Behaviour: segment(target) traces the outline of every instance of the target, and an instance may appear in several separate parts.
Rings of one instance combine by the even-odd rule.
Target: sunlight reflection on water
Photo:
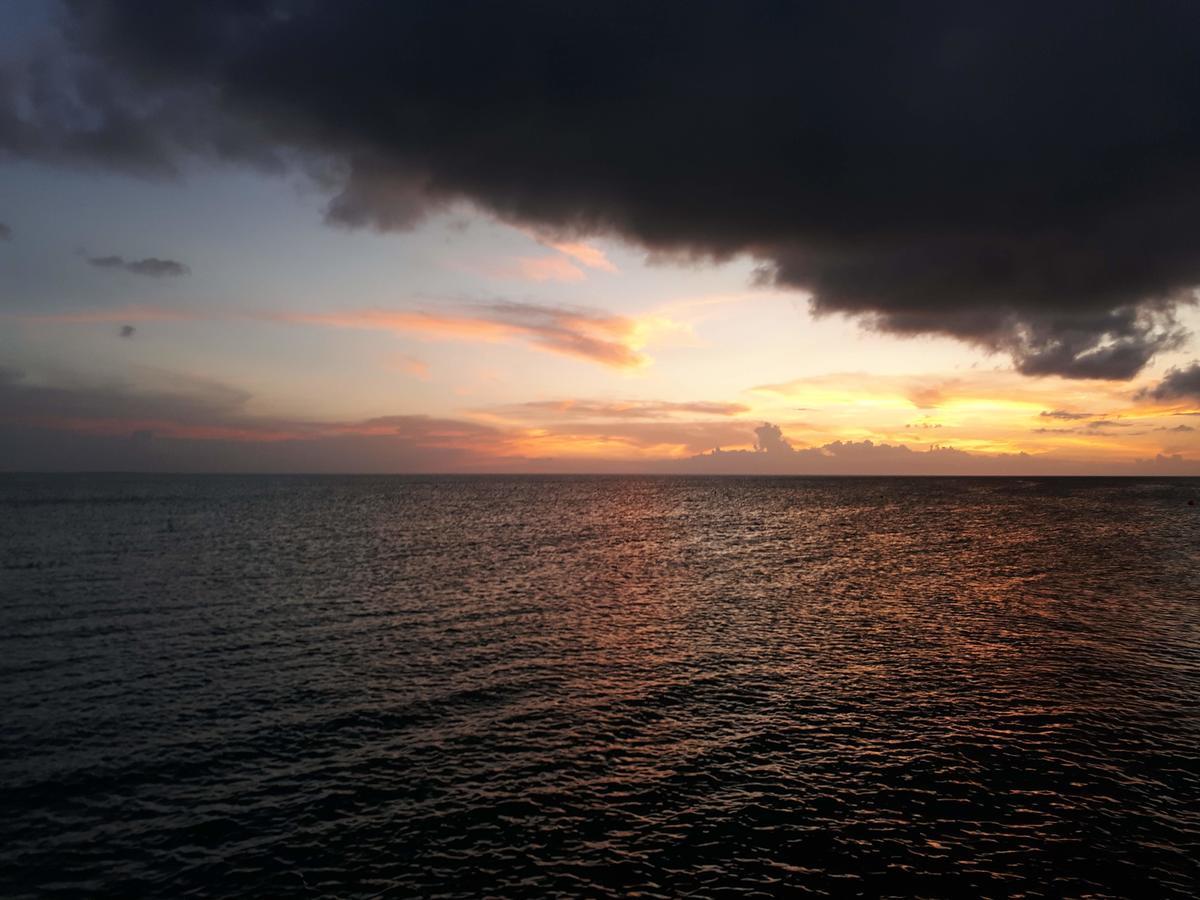
[[[0,894],[470,895],[787,893],[802,890],[871,895],[1194,895],[1200,882],[1200,516],[1186,501],[1200,494],[1198,481],[900,479],[41,477],[0,478],[0,701],[5,711],[0,743]]]

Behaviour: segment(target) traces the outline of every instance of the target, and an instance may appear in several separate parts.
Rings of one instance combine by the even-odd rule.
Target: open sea
[[[755,897],[813,895],[883,897],[1193,897],[1200,893],[1200,479],[50,476],[0,476],[0,897]]]

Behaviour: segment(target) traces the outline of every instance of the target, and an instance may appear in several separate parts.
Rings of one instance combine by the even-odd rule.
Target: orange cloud
[[[568,261],[559,257],[520,257],[515,260],[515,274],[522,279],[538,282],[551,281],[574,282],[584,280],[586,276],[583,271]]]
[[[1144,458],[1164,449],[1163,437],[1171,436],[1173,443],[1196,444],[1187,432],[1173,430],[1178,423],[1169,412],[1139,404],[1127,385],[1057,378],[1027,379],[1011,371],[962,371],[951,375],[873,375],[865,373],[836,373],[751,389],[763,402],[755,404],[755,413],[765,418],[786,415],[793,409],[805,409],[818,423],[806,436],[814,443],[834,437],[850,441],[866,439],[905,444],[954,447],[976,453],[1073,453],[1096,460]]]
[[[347,328],[357,328],[423,334],[442,339],[496,341],[521,340],[540,350],[583,359],[616,368],[637,368],[649,362],[637,349],[644,331],[635,320],[626,317],[566,308],[517,303],[496,303],[467,308],[458,313],[438,313],[422,311],[361,310],[328,314],[289,314],[279,317],[287,321]]]
[[[553,256],[519,256],[481,262],[457,263],[455,267],[485,277],[537,283],[548,282],[570,283],[584,281],[587,276],[585,272],[565,257]]]
[[[574,259],[586,267],[612,273],[618,272],[617,268],[606,256],[602,250],[584,242],[548,242],[547,245],[561,253]]]
[[[439,419],[421,415],[394,415],[361,420],[326,421],[249,414],[250,394],[222,384],[155,373],[154,386],[47,384],[29,380],[19,372],[0,369],[0,425],[5,425],[9,466],[37,466],[48,446],[79,467],[94,466],[98,448],[113,465],[140,459],[169,465],[244,469],[414,471],[530,471],[927,472],[1131,472],[1145,460],[1158,471],[1193,475],[1197,470],[1195,427],[1174,417],[1144,424],[1116,417],[1090,419],[1071,433],[1038,436],[1028,445],[1009,438],[1029,431],[972,430],[955,436],[951,445],[941,438],[924,450],[911,449],[909,440],[838,439],[813,434],[807,424],[782,420],[782,428],[739,417],[738,405],[703,401],[537,401],[506,408],[528,413],[490,422],[475,418]],[[1146,436],[1140,444],[1128,444],[1121,433],[1136,431]],[[1024,427],[1051,419],[1037,414]],[[801,444],[801,436],[815,438],[807,448]],[[685,413],[710,418],[674,418]],[[735,452],[755,445],[760,452]]]
[[[586,273],[568,260],[559,256],[546,256],[542,257],[517,257],[495,263],[466,266],[468,270],[490,277],[535,282],[578,282],[586,279]]]
[[[667,417],[678,413],[727,417],[749,412],[750,408],[744,404],[701,401],[679,402],[635,400],[629,401],[594,401],[569,399],[552,401],[531,401],[506,408],[512,412],[537,416],[548,416],[578,418],[642,419]]]
[[[808,406],[860,406],[895,407],[907,410],[962,409],[966,408],[1035,416],[1043,410],[1076,403],[1109,408],[1128,403],[1127,389],[1094,381],[1081,383],[1059,378],[1029,379],[1011,371],[981,371],[948,377],[944,375],[877,375],[861,372],[832,373],[751,388],[754,393],[804,403]]]
[[[729,421],[626,421],[622,422],[552,423],[543,428],[519,430],[514,433],[512,447],[516,452],[529,457],[559,456],[585,458],[630,459],[677,459],[711,450],[715,447],[744,447],[750,445],[753,438],[751,429],[745,422]]]

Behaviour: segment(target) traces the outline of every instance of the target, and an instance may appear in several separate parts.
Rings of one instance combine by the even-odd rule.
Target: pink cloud
[[[542,257],[518,257],[482,264],[474,264],[464,267],[470,270],[488,277],[538,283],[549,282],[571,283],[586,280],[586,273],[567,259],[560,256],[544,256]]]
[[[466,308],[456,313],[370,309],[328,314],[287,314],[276,318],[310,324],[422,334],[441,339],[487,341],[521,340],[540,350],[587,360],[615,368],[636,368],[648,362],[634,347],[638,325],[627,317],[568,308],[516,303],[493,303]]]
[[[618,272],[618,268],[608,259],[602,250],[584,242],[549,242],[548,246],[574,259],[586,267],[612,273]]]
[[[399,355],[390,359],[386,365],[389,369],[409,375],[423,381],[428,381],[430,377],[430,370],[428,364],[417,358],[405,355]]]
[[[510,407],[511,411],[526,415],[570,418],[643,419],[663,418],[678,414],[730,417],[748,412],[750,407],[739,403],[700,401],[679,402],[647,400],[613,401],[599,401],[569,399],[565,400],[530,401]]]
[[[584,272],[567,260],[560,257],[520,257],[515,260],[515,275],[523,279],[538,282],[552,281],[569,282],[576,282],[584,280],[586,276]]]

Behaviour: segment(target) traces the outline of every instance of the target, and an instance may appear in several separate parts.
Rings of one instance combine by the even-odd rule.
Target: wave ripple
[[[897,479],[9,477],[0,478],[0,891],[3,896],[653,896],[1194,896],[1200,892],[1200,519],[1186,501],[1200,493],[1197,481]]]

